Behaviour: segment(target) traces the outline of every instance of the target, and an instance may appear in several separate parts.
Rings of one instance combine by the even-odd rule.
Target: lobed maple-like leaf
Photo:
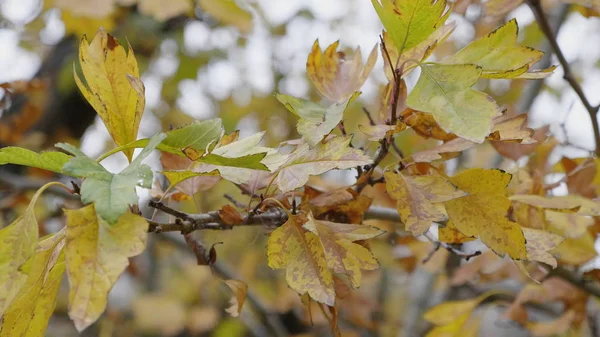
[[[510,200],[506,197],[505,189],[511,179],[511,175],[499,170],[489,170],[476,168],[466,170],[451,178],[451,182],[470,195],[464,197],[447,201],[445,205],[449,217],[456,229],[467,236],[479,237],[483,243],[500,256],[507,254],[514,259],[526,259],[527,255],[524,235],[520,225],[508,219],[507,214],[511,204]]]
[[[523,46],[521,46],[517,43],[518,27],[516,20],[512,19],[507,23],[485,36],[472,42],[452,56],[443,60],[443,63],[450,64],[474,64],[482,68],[481,76],[487,78],[514,78],[526,72],[532,64],[540,60],[543,56],[543,52]]]
[[[104,123],[110,135],[118,146],[128,144],[136,139],[139,126],[145,105],[144,85],[139,78],[138,66],[133,52],[130,47],[129,52],[112,36],[101,27],[89,46],[84,35],[79,47],[79,60],[85,83],[74,70],[75,82],[83,95],[96,111]],[[133,150],[129,149],[124,152],[130,161],[133,155]]]
[[[485,93],[470,88],[479,78],[481,74],[481,68],[471,64],[449,65],[427,63],[421,65],[421,74],[415,87],[408,96],[406,104],[412,109],[431,113],[435,120],[444,131],[453,133],[463,138],[480,144],[491,131],[493,118],[500,115],[500,110],[493,99]]]
[[[65,258],[63,249],[65,245],[65,229],[39,241],[33,254],[22,267],[23,273],[27,275],[27,279],[20,291],[4,315],[0,329],[0,337],[20,336],[25,337],[35,337],[44,335],[50,318],[55,308],[57,295],[65,268]]]
[[[352,101],[358,97],[359,92],[353,92],[348,99],[335,103],[328,107],[324,107],[311,101],[282,94],[277,94],[276,97],[288,110],[296,115],[300,118],[297,124],[297,130],[310,146],[314,146],[322,140],[325,136],[329,135],[334,128],[339,124],[343,117],[344,112]]]
[[[267,251],[269,267],[276,269],[286,268],[286,279],[289,286],[300,294],[308,293],[311,298],[318,302],[333,306],[335,298],[333,275],[328,266],[323,247],[318,236],[302,227],[307,220],[306,215],[291,215],[286,223],[272,232],[269,238]]]
[[[130,204],[137,204],[138,198],[135,190],[136,186],[150,188],[152,184],[153,172],[147,165],[141,163],[164,138],[165,134],[157,134],[151,138],[148,144],[122,172],[115,174],[107,171],[103,166],[72,147],[61,144],[62,149],[73,151],[77,155],[64,165],[63,169],[65,173],[85,179],[81,186],[80,195],[83,203],[95,203],[98,214],[109,223],[115,223],[120,216],[126,212]]]
[[[430,0],[372,0],[372,3],[385,29],[393,40],[399,55],[409,50],[428,38],[435,30],[443,25],[450,13],[446,8],[446,0],[440,0],[432,1]]]
[[[434,203],[438,203],[465,196],[468,194],[460,190],[445,177],[439,174],[434,174],[418,176],[408,176],[401,173],[386,172],[384,175],[388,194],[397,201],[396,206],[401,219],[405,226],[405,229],[416,235],[420,235],[427,231],[433,222],[442,221],[447,220],[447,215],[440,210]]]
[[[359,46],[354,52],[351,58],[347,57],[343,52],[338,52],[339,41],[328,46],[324,52],[320,48],[318,40],[316,40],[308,56],[306,64],[307,75],[322,95],[335,102],[345,101],[352,97],[361,88],[374,66],[377,60],[377,48],[374,47],[368,57],[366,64],[363,67],[362,60],[362,54]]]
[[[98,319],[106,307],[108,293],[129,263],[128,258],[142,253],[146,244],[148,225],[147,221],[142,217],[131,213],[126,213],[120,216],[115,223],[109,224],[98,215],[95,206],[91,204],[80,209],[74,210],[64,209],[67,221],[66,229],[67,241],[65,252],[70,288],[69,297],[69,316],[73,321],[78,331],[82,331]]]
[[[347,275],[352,286],[356,288],[360,286],[362,274],[360,270],[374,270],[379,268],[379,264],[373,255],[368,249],[354,241],[371,239],[384,233],[384,231],[372,226],[353,224],[346,224],[317,220],[309,213],[306,221],[302,227],[318,236],[324,250],[328,268],[335,273],[339,273]]]
[[[275,181],[282,192],[287,192],[305,185],[308,181],[310,175],[318,175],[334,169],[344,169],[371,164],[373,160],[361,151],[350,147],[351,136],[339,136],[328,139],[326,143],[320,143],[311,149],[308,144],[300,145],[281,165],[277,171]]]

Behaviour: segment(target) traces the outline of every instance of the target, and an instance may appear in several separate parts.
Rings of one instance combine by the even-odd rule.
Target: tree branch
[[[575,92],[586,109],[591,119],[594,134],[595,144],[595,152],[598,157],[600,154],[600,129],[597,118],[597,115],[600,105],[592,106],[591,104],[585,95],[582,88],[575,78],[567,61],[558,43],[541,5],[541,0],[526,0],[526,2],[532,10],[535,16],[539,26],[542,31],[547,38],[563,69],[563,77],[569,84]]]

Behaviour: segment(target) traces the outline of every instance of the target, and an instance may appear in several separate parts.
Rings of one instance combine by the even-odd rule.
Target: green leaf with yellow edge
[[[43,239],[38,242],[34,255],[23,265],[22,270],[27,276],[27,280],[19,293],[3,317],[0,333],[0,337],[12,337],[16,336],[29,337],[43,336],[56,304],[56,298],[65,268],[65,258],[63,250],[66,236],[65,231],[61,230],[57,233]]]
[[[49,183],[40,188],[31,199],[29,204],[23,213],[15,220],[10,224],[0,230],[0,316],[1,318],[7,309],[18,294],[27,279],[27,275],[23,267],[26,262],[35,252],[39,229],[37,221],[35,217],[34,206],[42,192],[48,187],[60,183]]]
[[[518,223],[508,220],[507,215],[512,202],[506,197],[506,187],[511,179],[511,175],[499,170],[489,170],[476,168],[466,170],[451,178],[451,182],[470,195],[464,197],[447,201],[445,205],[449,217],[456,229],[467,236],[478,236],[481,240],[485,244],[497,254],[501,256],[507,254],[513,259],[519,260],[527,258],[524,233]]]
[[[71,156],[61,152],[51,151],[38,153],[19,147],[5,147],[0,150],[0,165],[13,164],[39,168],[63,174],[62,169],[65,163],[71,159]]]
[[[384,69],[386,76],[390,81],[394,81],[394,75],[391,69],[402,69],[401,77],[406,77],[412,70],[419,65],[414,60],[421,62],[425,61],[439,45],[443,43],[452,33],[457,25],[453,21],[440,27],[431,34],[424,40],[410,49],[405,51],[401,54],[399,54],[394,42],[388,33],[384,32],[383,37],[385,49],[381,46],[384,63]],[[390,59],[392,64],[390,66]]]
[[[536,261],[545,263],[555,268],[557,267],[557,262],[553,255],[548,252],[553,249],[563,242],[564,238],[561,236],[551,232],[543,230],[523,227],[522,230],[526,240],[527,259],[531,261]]]
[[[145,105],[145,88],[139,77],[138,65],[131,47],[128,53],[114,37],[107,33],[104,29],[100,28],[89,46],[84,35],[79,47],[79,59],[85,84],[74,69],[75,82],[83,95],[96,111],[104,123],[113,139],[118,146],[130,143],[136,139],[139,126]],[[129,149],[124,152],[130,161],[133,155],[133,150]]]
[[[482,72],[481,76],[487,78],[513,78],[526,73],[530,66],[534,63],[540,60],[543,56],[543,52],[527,47],[519,45],[517,41],[518,31],[517,21],[513,19],[504,25],[498,28],[484,37],[472,42],[461,50],[452,56],[443,60],[443,63],[450,64],[474,64],[482,68]]]
[[[529,195],[512,195],[510,200],[519,202],[540,208],[556,212],[577,213],[581,215],[597,216],[600,215],[600,203],[597,202],[590,199],[575,195],[561,196],[551,196]]]
[[[111,224],[115,223],[120,216],[126,212],[130,204],[137,204],[138,198],[135,188],[137,186],[145,188],[150,188],[152,184],[153,173],[149,166],[141,163],[164,138],[165,134],[157,134],[151,138],[148,144],[124,170],[117,174],[109,172],[101,165],[97,162],[86,156],[80,155],[73,158],[65,164],[63,169],[65,173],[75,176],[85,178],[81,186],[80,194],[82,202],[87,203],[95,203],[98,214],[106,221]]]
[[[367,165],[372,163],[372,159],[361,151],[350,147],[351,137],[347,136],[339,136],[328,139],[326,143],[320,143],[311,149],[308,144],[302,144],[292,152],[278,169],[275,182],[282,192],[287,192],[305,185],[308,181],[310,175],[318,175],[334,169],[346,169],[358,166]]]
[[[433,204],[465,196],[467,193],[461,191],[445,177],[439,174],[435,174],[418,176],[407,176],[401,173],[386,172],[384,175],[388,194],[397,201],[396,206],[401,219],[405,226],[405,229],[416,235],[420,235],[427,231],[433,222],[442,221],[446,220],[447,216]]]
[[[223,132],[223,128],[221,119],[210,119],[212,120],[197,121],[176,129],[166,132],[166,137],[155,149],[180,156],[185,156],[181,149],[190,148],[194,149],[200,153],[202,153],[213,143],[217,141]],[[145,138],[115,148],[105,153],[100,157],[99,161],[113,154],[130,149],[138,148],[142,148],[146,146],[151,139]]]
[[[198,0],[198,6],[205,12],[227,25],[232,25],[241,31],[239,32],[246,34],[251,32],[252,28],[252,15],[238,6],[234,0]]]
[[[343,117],[344,112],[351,102],[359,96],[360,92],[355,92],[350,98],[344,101],[335,103],[328,107],[323,107],[319,104],[313,102],[309,100],[304,99],[282,94],[277,94],[276,97],[288,110],[296,115],[300,118],[297,124],[297,130],[303,137],[310,146],[314,146],[322,140],[325,136],[329,135],[334,128],[339,124]]]
[[[442,26],[450,14],[450,10],[446,10],[446,0],[440,0],[432,1],[430,0],[372,0],[373,5],[385,29],[394,42],[399,54],[401,54],[417,45],[428,38],[436,29]]]
[[[481,74],[481,68],[475,65],[468,64],[454,65],[447,65],[427,63],[421,65],[421,74],[415,87],[408,96],[407,104],[410,108],[420,111],[431,113],[438,124],[445,131],[477,143],[482,143],[491,130],[493,118],[501,114],[500,110],[493,99],[485,93],[470,88],[479,78]]]
[[[384,233],[385,232],[375,227],[365,225],[336,223],[327,221],[317,220],[309,212],[307,222],[303,224],[303,228],[318,236],[324,250],[328,268],[334,272],[347,275],[352,286],[356,288],[360,286],[362,274],[360,270],[374,270],[379,268],[379,264],[373,255],[368,249],[354,241],[371,239]]]
[[[66,228],[67,242],[65,251],[70,288],[69,297],[69,316],[74,322],[76,328],[80,332],[96,321],[106,308],[108,293],[127,266],[129,258],[142,253],[146,245],[148,224],[144,218],[131,213],[125,213],[118,218],[117,222],[111,225],[102,219],[96,212],[94,205],[90,204],[78,210],[65,209],[67,223]]]
[[[318,236],[302,227],[308,220],[305,214],[291,215],[286,223],[271,233],[268,242],[267,252],[269,268],[278,269],[286,268],[286,279],[289,286],[302,295],[308,293],[311,298],[318,302],[333,306],[335,299],[334,283],[332,273],[329,269],[323,246]]]
[[[338,52],[339,41],[333,43],[323,52],[319,45],[319,41],[316,40],[307,59],[306,67],[307,75],[321,94],[334,102],[338,102],[346,100],[355,95],[357,91],[361,88],[374,66],[377,60],[377,48],[374,47],[368,57],[366,65],[362,65],[362,55],[360,47],[353,51],[352,57],[348,57],[346,53]]]

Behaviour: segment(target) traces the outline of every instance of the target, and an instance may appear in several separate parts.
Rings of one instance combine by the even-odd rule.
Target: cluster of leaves
[[[456,24],[446,22],[450,12],[446,2],[371,0],[385,28],[380,47],[389,84],[382,90],[381,119],[359,127],[367,140],[363,147],[378,144],[375,153],[358,147],[344,128],[344,115],[376,63],[378,51],[373,47],[364,66],[360,48],[347,57],[334,42],[323,51],[316,40],[307,62],[307,74],[326,102],[317,102],[277,93],[276,98],[298,118],[297,131],[302,139],[285,141],[275,148],[262,146],[263,132],[239,140],[239,132],[226,133],[220,119],[198,121],[146,139],[136,139],[145,104],[144,88],[133,51],[100,28],[90,44],[83,38],[79,48],[80,76],[74,66],[76,85],[101,118],[117,146],[94,160],[67,142],[54,145],[62,151],[33,152],[16,146],[0,149],[0,164],[25,165],[84,180],[75,191],[57,182],[45,185],[34,195],[24,213],[0,232],[0,314],[3,318],[0,335],[41,335],[55,306],[60,279],[66,269],[70,285],[69,315],[80,332],[97,320],[106,308],[108,292],[128,265],[127,259],[144,251],[148,231],[159,231],[139,214],[136,187],[151,188],[155,172],[165,176],[171,185],[159,197],[180,200],[225,180],[238,186],[259,203],[242,215],[232,207],[222,209],[218,219],[231,228],[278,207],[287,214],[268,238],[267,257],[270,268],[285,269],[287,284],[306,299],[334,309],[341,293],[361,285],[362,273],[380,267],[367,241],[385,233],[382,229],[362,223],[373,200],[361,193],[367,186],[385,183],[385,197],[394,200],[402,229],[416,237],[430,234],[432,226],[438,229],[438,242],[450,246],[479,239],[491,252],[477,259],[508,256],[523,273],[536,279],[539,262],[555,268],[559,262],[577,267],[597,255],[592,247],[598,228],[591,229],[600,213],[595,190],[589,191],[590,182],[597,182],[596,159],[565,159],[553,170],[564,171],[569,183],[570,196],[550,197],[543,178],[547,172],[548,154],[556,143],[549,141],[543,143],[546,129],[534,130],[525,126],[527,115],[507,116],[491,96],[472,87],[481,79],[543,79],[555,68],[536,70],[530,68],[544,53],[517,44],[518,25],[514,19],[452,55],[432,63],[426,60],[452,33]],[[64,210],[67,224],[60,231],[40,238],[33,208],[42,191],[56,184],[79,196],[84,207]],[[445,161],[488,140],[501,155],[514,160],[533,154],[526,169],[515,169],[513,174],[496,169],[470,168],[448,177]],[[470,300],[439,305],[424,316],[437,326],[429,335],[466,335],[465,326],[476,332],[476,325],[466,324],[474,308],[492,294],[487,293]],[[408,130],[443,143],[382,165],[397,137]],[[319,192],[307,185],[310,178],[337,169],[357,169],[356,183],[333,191]],[[101,161],[122,151],[130,164],[118,174],[107,171]],[[581,322],[581,297],[575,300],[565,295],[556,297],[570,304],[562,321]],[[240,312],[247,286],[239,280],[225,280],[235,294],[231,313]],[[534,289],[524,289],[511,312],[515,318],[522,303],[539,299],[546,283]],[[161,152],[162,171],[154,172],[142,162],[154,149]],[[416,68],[421,70],[415,87],[408,93],[404,79]],[[207,6],[217,6],[216,2],[200,1]],[[207,258],[205,264],[214,264],[214,257]]]

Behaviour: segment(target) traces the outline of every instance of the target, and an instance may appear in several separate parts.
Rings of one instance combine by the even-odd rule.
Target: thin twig
[[[569,84],[575,92],[586,109],[587,110],[591,120],[594,133],[595,145],[595,152],[598,157],[600,154],[600,127],[597,119],[597,115],[600,105],[592,106],[588,99],[585,95],[581,86],[575,78],[569,64],[564,55],[558,43],[541,5],[541,0],[526,0],[526,2],[532,10],[535,16],[539,26],[542,31],[547,38],[563,69],[563,77]]]

